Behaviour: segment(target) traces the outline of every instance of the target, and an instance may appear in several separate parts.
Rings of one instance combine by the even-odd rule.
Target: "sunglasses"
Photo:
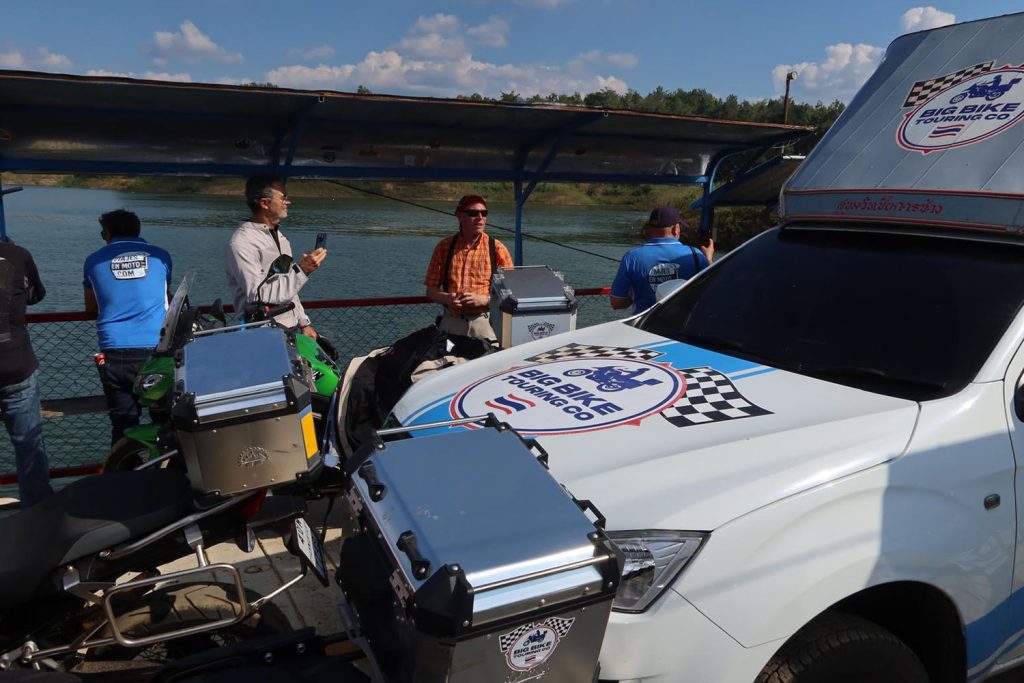
[[[488,216],[488,209],[481,210],[471,209],[465,209],[461,211],[466,215],[472,217],[477,217],[479,216],[484,217]]]

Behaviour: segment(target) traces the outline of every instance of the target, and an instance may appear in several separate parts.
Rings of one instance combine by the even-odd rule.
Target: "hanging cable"
[[[455,217],[454,213],[385,194],[351,185],[340,181],[329,179],[321,179],[324,181],[344,188],[419,208],[448,216]],[[557,246],[618,263],[620,259],[608,256],[537,236],[523,233],[523,237]],[[487,228],[493,228],[514,234],[516,231],[488,221]]]

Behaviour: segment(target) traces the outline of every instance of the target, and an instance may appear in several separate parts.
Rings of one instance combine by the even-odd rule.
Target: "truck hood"
[[[536,341],[441,371],[411,387],[393,413],[403,427],[491,413],[537,441],[549,453],[551,473],[579,498],[591,499],[608,519],[609,530],[664,528],[709,531],[749,511],[897,457],[907,446],[918,414],[918,404],[796,374],[655,336],[618,321]],[[412,433],[428,437],[436,428]]]

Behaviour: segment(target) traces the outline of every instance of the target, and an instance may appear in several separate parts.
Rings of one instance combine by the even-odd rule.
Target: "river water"
[[[29,311],[82,310],[82,264],[89,253],[103,246],[97,219],[101,213],[122,207],[140,215],[143,238],[171,252],[176,282],[189,269],[196,271],[193,302],[206,303],[219,296],[230,303],[223,272],[223,249],[232,230],[248,216],[242,197],[119,193],[114,191],[39,187],[27,187],[4,198],[8,237],[32,252],[47,290],[47,298]],[[422,295],[424,274],[434,243],[457,230],[454,217],[383,199],[295,198],[282,228],[297,252],[312,249],[317,231],[328,232],[328,258],[303,289],[303,300]],[[624,208],[529,206],[524,211],[524,232],[617,259],[639,240],[632,238],[647,215],[644,211]],[[553,245],[524,240],[524,261],[528,264],[545,264],[564,273],[566,282],[575,287],[609,286],[618,263]],[[514,227],[514,205],[491,203],[488,229],[513,251],[513,236],[493,226]],[[451,203],[430,203],[433,207],[451,212]]]

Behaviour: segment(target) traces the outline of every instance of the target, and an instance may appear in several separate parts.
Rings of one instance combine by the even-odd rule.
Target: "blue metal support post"
[[[523,266],[522,231],[522,208],[527,198],[523,193],[522,180],[518,178],[514,181],[515,203],[515,234],[514,257],[514,265],[519,266]]]
[[[24,188],[20,187],[15,187],[5,190],[2,186],[2,181],[0,181],[0,241],[4,242],[8,241],[6,230],[5,213],[4,201],[3,199],[5,195],[20,191]]]

